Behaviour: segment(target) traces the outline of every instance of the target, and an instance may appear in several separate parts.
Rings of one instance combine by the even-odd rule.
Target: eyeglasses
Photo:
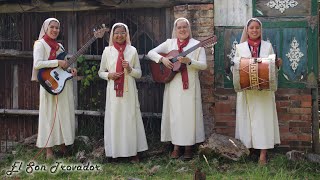
[[[114,32],[114,35],[126,35],[126,32]]]

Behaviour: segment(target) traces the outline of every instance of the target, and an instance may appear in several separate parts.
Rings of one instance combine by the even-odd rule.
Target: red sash
[[[43,36],[43,38],[47,44],[51,47],[49,58],[48,60],[52,60],[56,59],[56,54],[57,56],[56,52],[58,51],[59,47],[59,46],[56,40],[55,40],[51,38],[47,35],[47,34]]]
[[[183,87],[183,89],[188,89],[189,84],[188,83],[188,73],[187,69],[186,64],[182,63],[181,66],[181,72]],[[177,41],[178,49],[179,53],[183,52],[183,47],[187,46],[187,45],[189,42],[189,38],[181,42],[178,38]]]
[[[124,72],[124,68],[122,66],[122,62],[124,59],[124,53],[123,53],[126,47],[126,42],[125,42],[122,44],[118,44],[117,42],[113,42],[114,47],[118,50],[118,57],[116,67],[116,71],[117,73],[122,72]],[[124,81],[124,74],[122,74],[119,78],[115,80],[114,85],[114,90],[116,90],[116,97],[123,97]]]
[[[253,49],[251,50],[250,48],[251,52],[253,58],[258,58],[259,54],[258,51],[259,51],[258,49],[261,43],[261,37],[255,40],[253,40],[248,37],[248,43]]]

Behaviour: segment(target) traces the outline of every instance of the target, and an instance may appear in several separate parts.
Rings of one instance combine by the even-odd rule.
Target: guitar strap
[[[61,43],[58,43],[59,47],[61,48],[62,52],[65,52],[65,50]]]

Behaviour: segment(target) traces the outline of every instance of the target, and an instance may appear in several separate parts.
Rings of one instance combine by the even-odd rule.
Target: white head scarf
[[[240,43],[247,41],[248,37],[247,28],[250,22],[255,21],[259,23],[260,24],[261,34],[261,41],[262,39],[262,24],[260,20],[256,18],[252,18],[248,20],[243,30],[241,38]]]
[[[48,29],[48,27],[51,21],[56,21],[59,25],[60,27],[60,22],[55,18],[49,18],[45,20],[41,28],[39,35],[38,40],[42,39],[43,37],[46,33]]]
[[[179,18],[175,20],[173,29],[172,34],[172,39],[177,38],[176,34],[176,30],[177,22],[180,21],[185,21],[188,25],[189,34],[189,38],[192,38],[192,34],[190,25],[189,21],[185,18]]]
[[[129,30],[126,24],[122,23],[115,23],[112,27],[109,39],[109,46],[112,46],[113,44],[113,38],[114,28],[117,26],[124,26],[126,30],[127,34],[126,39],[126,44],[131,45]]]

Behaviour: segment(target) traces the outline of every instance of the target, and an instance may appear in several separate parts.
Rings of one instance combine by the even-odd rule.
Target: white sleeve
[[[58,60],[52,60],[44,59],[46,51],[44,46],[40,41],[36,41],[34,45],[33,56],[34,63],[33,64],[34,69],[48,68],[57,67],[58,65]]]
[[[99,77],[106,80],[109,80],[108,77],[109,72],[108,71],[107,55],[107,48],[105,48],[105,50],[103,52],[100,65],[100,68],[98,72]]]
[[[203,70],[205,70],[207,68],[207,64],[205,51],[203,47],[201,47],[200,50],[200,52],[197,58],[199,59],[195,60],[197,59],[191,59],[191,62],[190,67],[192,67],[196,69]]]
[[[270,44],[269,55],[274,54],[275,54],[274,52],[274,48],[273,50],[272,44]]]
[[[139,57],[137,52],[135,48],[134,53],[133,60],[132,71],[128,74],[131,76],[135,78],[141,78],[142,73],[140,63]]]
[[[167,40],[158,46],[148,52],[147,57],[152,60],[156,62],[157,63],[159,63],[160,59],[164,56],[162,56],[158,53],[165,53],[165,54],[169,52],[168,48],[168,44],[170,40],[171,39],[167,39]]]

